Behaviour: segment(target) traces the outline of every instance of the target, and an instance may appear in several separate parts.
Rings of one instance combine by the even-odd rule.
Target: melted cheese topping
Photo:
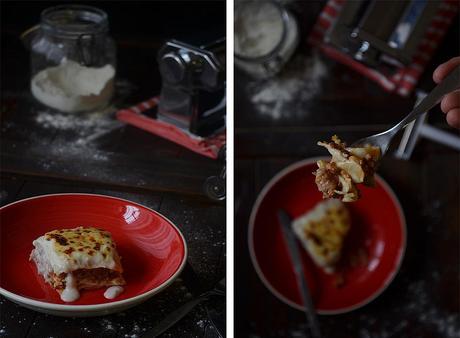
[[[115,245],[109,232],[91,227],[80,227],[73,229],[68,229],[56,230],[49,232],[33,241],[34,249],[33,255],[39,255],[39,261],[48,263],[43,264],[41,274],[46,270],[59,274],[64,272],[67,273],[79,269],[106,268],[115,270],[121,272],[121,268]]]
[[[335,263],[339,260],[344,240],[350,228],[351,223],[349,213],[344,204],[340,201],[336,199],[329,199],[318,204],[314,209],[298,218],[292,224],[295,233],[316,264],[323,268],[327,272],[333,272]]]

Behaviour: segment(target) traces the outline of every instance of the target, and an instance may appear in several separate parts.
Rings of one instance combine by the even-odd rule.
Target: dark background
[[[327,155],[323,148],[316,146],[318,140],[327,140],[335,134],[348,143],[385,130],[400,121],[413,107],[415,96],[403,97],[386,92],[376,84],[343,65],[324,56],[320,58],[327,68],[327,75],[322,82],[322,88],[319,93],[306,102],[294,102],[286,107],[284,116],[276,120],[259,112],[248,96],[248,88],[256,82],[235,67],[235,288],[235,331],[237,337],[308,337],[304,314],[281,302],[264,286],[255,271],[249,256],[247,235],[249,218],[255,200],[266,183],[277,173],[288,165],[307,158]],[[342,315],[319,316],[320,326],[324,337],[343,338],[419,337],[434,338],[451,338],[460,336],[460,270],[460,159],[459,152],[427,139],[420,139],[410,160],[406,161],[393,158],[392,149],[384,159],[378,173],[389,183],[400,201],[407,220],[408,236],[407,250],[400,270],[390,286],[376,299],[364,307]],[[459,54],[459,20],[458,15],[425,71],[417,87],[424,90],[433,89],[432,73],[436,66]],[[295,56],[311,58],[314,50],[306,43],[306,34],[312,27],[326,1],[295,1],[288,6],[298,19],[303,37]],[[449,133],[460,135],[459,131],[447,126],[445,116],[437,106],[428,115],[429,123]]]
[[[16,72],[20,69],[29,70],[24,66],[28,61],[28,52],[20,46],[21,42],[18,38],[23,31],[39,23],[40,14],[43,9],[53,6],[65,4],[78,4],[95,6],[107,12],[109,18],[110,34],[117,42],[118,50],[118,62],[117,73],[118,77],[129,80],[137,84],[142,84],[137,95],[149,95],[159,92],[161,83],[156,60],[156,54],[161,45],[168,39],[175,39],[193,44],[199,44],[203,41],[212,41],[226,35],[225,1],[174,1],[80,1],[76,2],[62,1],[2,1],[1,13],[2,45],[2,61],[8,58],[8,49],[16,49],[23,52],[16,56],[16,60],[8,59],[8,62],[2,62],[1,75],[2,85],[8,84],[8,89],[22,89],[28,86],[29,78],[22,76],[13,76],[12,71]],[[140,63],[143,67],[135,67]]]
[[[207,177],[219,174],[224,163],[199,155],[168,141],[133,127],[121,124],[117,125],[113,113],[105,118],[108,123],[114,123],[116,128],[83,145],[76,144],[83,131],[87,137],[91,131],[74,128],[62,129],[44,126],[36,121],[39,114],[48,109],[34,100],[29,91],[29,53],[19,39],[20,33],[39,22],[40,12],[47,7],[71,2],[1,1],[1,69],[0,206],[23,198],[51,193],[80,192],[103,194],[129,199],[158,211],[174,222],[185,236],[189,250],[188,262],[181,276],[165,291],[139,306],[115,315],[84,319],[61,318],[37,313],[18,306],[0,296],[0,337],[142,337],[168,314],[201,293],[210,289],[225,276],[225,203],[210,200],[203,192],[203,184]],[[194,43],[225,36],[225,1],[127,1],[123,2],[95,1],[78,3],[93,5],[108,12],[111,35],[117,43],[117,63],[116,100],[119,108],[148,99],[160,93],[161,81],[156,60],[158,50],[167,39],[173,38]],[[217,298],[198,306],[185,318],[162,336],[169,337],[219,337],[209,318],[208,311],[224,321],[225,299]]]

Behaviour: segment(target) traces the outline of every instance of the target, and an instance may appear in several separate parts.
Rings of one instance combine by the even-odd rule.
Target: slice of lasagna
[[[321,202],[312,210],[294,220],[292,224],[293,229],[296,235],[315,263],[327,273],[334,272],[336,264],[340,259],[344,241],[351,225],[350,216],[348,211],[344,204],[340,200],[334,199],[330,199]]]
[[[331,162],[321,160],[317,162],[318,168],[314,174],[316,177],[315,181],[319,189],[323,194],[323,198],[335,198],[340,199],[345,202],[352,202],[358,200],[361,195],[355,184],[362,183],[367,186],[374,186],[374,175],[380,156],[380,147],[368,146],[355,148],[346,146],[335,134],[330,142],[318,142],[318,145],[325,147],[332,156]]]
[[[100,288],[102,287],[124,285],[125,281],[122,275],[123,270],[115,244],[110,233],[106,231],[92,227],[79,227],[72,229],[65,229],[50,231],[33,241],[34,248],[29,258],[34,261],[38,271],[44,278],[60,295],[62,300],[66,302],[72,302],[79,298],[79,290]]]

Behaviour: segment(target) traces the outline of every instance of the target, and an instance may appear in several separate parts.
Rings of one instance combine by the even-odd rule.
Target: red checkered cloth
[[[159,99],[157,96],[142,102],[135,106],[125,109],[120,110],[116,113],[117,119],[147,131],[176,143],[197,153],[217,160],[220,148],[226,143],[226,136],[225,131],[205,138],[189,133],[173,125],[160,120],[154,119],[142,114],[141,113],[158,105]]]
[[[365,76],[376,82],[386,90],[390,92],[395,92],[402,96],[408,96],[412,91],[416,85],[425,68],[444,36],[452,22],[460,7],[460,2],[457,0],[441,0],[438,11],[427,28],[424,37],[421,41],[410,65],[404,68],[399,69],[396,73],[388,74],[383,72],[369,67],[357,61],[348,55],[324,43],[323,39],[329,29],[333,26],[340,11],[347,0],[329,0],[323,9],[316,22],[308,38],[309,43],[320,48],[325,54],[334,59],[351,67]]]

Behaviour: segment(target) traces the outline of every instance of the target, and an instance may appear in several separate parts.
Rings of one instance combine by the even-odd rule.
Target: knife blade
[[[305,312],[312,338],[321,338],[320,330],[315,308],[314,307],[309,289],[305,277],[300,254],[295,236],[291,228],[291,223],[292,221],[290,217],[284,210],[280,209],[278,212],[279,221],[281,225],[284,238],[288,248],[289,254],[295,273],[297,282],[302,298],[305,309]]]

